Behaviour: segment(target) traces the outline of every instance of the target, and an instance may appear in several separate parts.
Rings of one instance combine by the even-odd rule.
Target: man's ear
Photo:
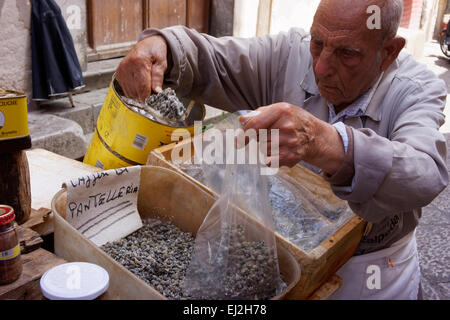
[[[383,59],[381,67],[382,71],[386,71],[390,66],[397,58],[399,54],[404,47],[406,43],[405,39],[401,37],[397,37],[387,41],[384,45],[382,51],[383,49]]]

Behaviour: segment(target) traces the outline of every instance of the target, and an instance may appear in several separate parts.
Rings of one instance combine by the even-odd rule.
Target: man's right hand
[[[139,41],[122,61],[116,71],[115,78],[119,83],[123,90],[125,95],[129,98],[136,99],[142,102],[150,95],[152,91],[159,92],[162,87],[165,73],[167,69],[167,45],[165,39],[160,36],[152,36]]]

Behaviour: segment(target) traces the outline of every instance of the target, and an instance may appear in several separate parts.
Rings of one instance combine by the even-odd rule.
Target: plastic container
[[[93,300],[99,297],[106,292],[109,286],[109,275],[105,269],[97,265],[83,262],[75,262],[59,265],[47,271],[41,278],[40,285],[42,293],[47,299],[54,300]]]
[[[17,232],[14,223],[15,216],[13,207],[4,205],[0,205],[0,285],[8,284],[13,282],[19,278],[22,272],[22,264],[19,240]]]

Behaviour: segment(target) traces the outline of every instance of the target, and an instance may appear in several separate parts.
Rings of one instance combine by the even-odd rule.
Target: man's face
[[[365,13],[369,4],[363,5],[367,1],[323,0],[317,10],[311,32],[311,42],[310,49],[313,59],[313,65],[316,81],[321,95],[336,106],[346,106],[354,101],[368,90],[379,75],[381,71],[382,58],[381,54],[382,34],[381,30],[371,30],[367,28],[366,22],[370,15]]]

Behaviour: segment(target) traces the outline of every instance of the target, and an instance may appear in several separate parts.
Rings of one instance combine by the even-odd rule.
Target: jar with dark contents
[[[13,207],[4,205],[0,205],[0,285],[8,284],[13,282],[19,278],[22,272],[22,262],[20,254],[20,247],[18,235],[14,223],[15,216]]]

